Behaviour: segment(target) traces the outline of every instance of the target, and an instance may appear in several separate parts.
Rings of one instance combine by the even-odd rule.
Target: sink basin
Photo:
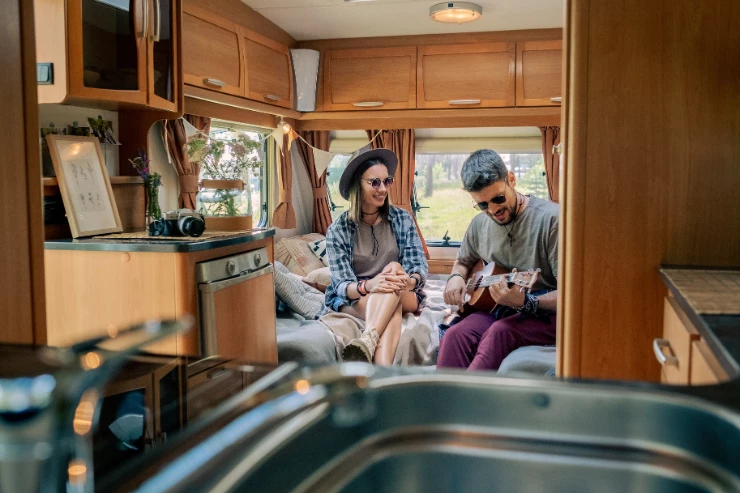
[[[441,373],[376,375],[355,389],[311,385],[255,408],[162,470],[160,477],[143,484],[141,491],[199,491],[337,493],[497,492],[518,493],[555,492],[571,493],[652,492],[740,492],[740,419],[735,412],[694,397],[617,385],[517,380],[476,375]]]

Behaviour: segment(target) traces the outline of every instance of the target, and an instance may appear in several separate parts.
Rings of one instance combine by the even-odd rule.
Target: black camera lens
[[[166,224],[164,220],[158,219],[151,222],[148,227],[149,231],[149,236],[161,236],[165,235],[166,231]]]
[[[178,228],[181,234],[186,236],[197,237],[201,236],[205,229],[205,221],[197,217],[189,216],[178,219]]]

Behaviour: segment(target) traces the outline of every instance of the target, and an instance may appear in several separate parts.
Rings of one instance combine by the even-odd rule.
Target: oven
[[[201,355],[206,356],[219,355],[226,358],[236,358],[252,362],[277,363],[274,281],[273,267],[269,260],[267,248],[260,248],[254,250],[197,264],[196,277],[198,284],[200,324],[201,332]]]

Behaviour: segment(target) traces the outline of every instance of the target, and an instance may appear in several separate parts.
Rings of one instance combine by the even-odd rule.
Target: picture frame
[[[86,137],[50,134],[46,137],[67,217],[73,238],[120,232],[123,230],[109,178],[105,166],[101,146],[97,137]]]

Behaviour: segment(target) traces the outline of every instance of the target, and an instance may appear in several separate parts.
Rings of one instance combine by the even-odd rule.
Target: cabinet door
[[[419,47],[417,79],[417,108],[492,107],[515,106],[515,71],[516,43],[485,43],[483,44],[435,46]]]
[[[242,29],[245,54],[245,61],[247,97],[251,99],[289,108],[293,108],[293,78],[292,65],[289,48],[264,36],[250,30]]]
[[[157,108],[173,111],[177,111],[180,87],[180,74],[178,64],[178,41],[177,16],[179,0],[147,0],[149,4],[150,20],[148,52],[148,105]]]
[[[183,6],[182,25],[182,45],[183,77],[185,83],[230,94],[241,96],[245,96],[245,89],[240,30],[237,25],[222,18],[206,10],[186,5]]]
[[[663,376],[662,381],[666,383],[680,385],[688,385],[690,380],[691,350],[691,342],[699,339],[699,334],[693,326],[686,318],[674,298],[666,297],[664,303],[663,338],[654,340],[654,349],[656,357],[662,365]]]
[[[691,355],[690,385],[712,385],[725,381],[728,377],[712,353],[712,351],[704,340],[692,341]]]
[[[416,47],[393,48],[329,50],[325,53],[324,72],[324,104],[326,110],[400,109],[416,108]]]
[[[102,2],[95,0],[69,0],[67,4],[68,60],[69,95],[75,97],[146,105],[147,99],[147,77],[148,15],[147,0],[114,1]]]
[[[562,78],[562,70],[563,60],[561,39],[552,41],[534,41],[517,43],[516,78],[516,106],[555,106],[560,105]]]

